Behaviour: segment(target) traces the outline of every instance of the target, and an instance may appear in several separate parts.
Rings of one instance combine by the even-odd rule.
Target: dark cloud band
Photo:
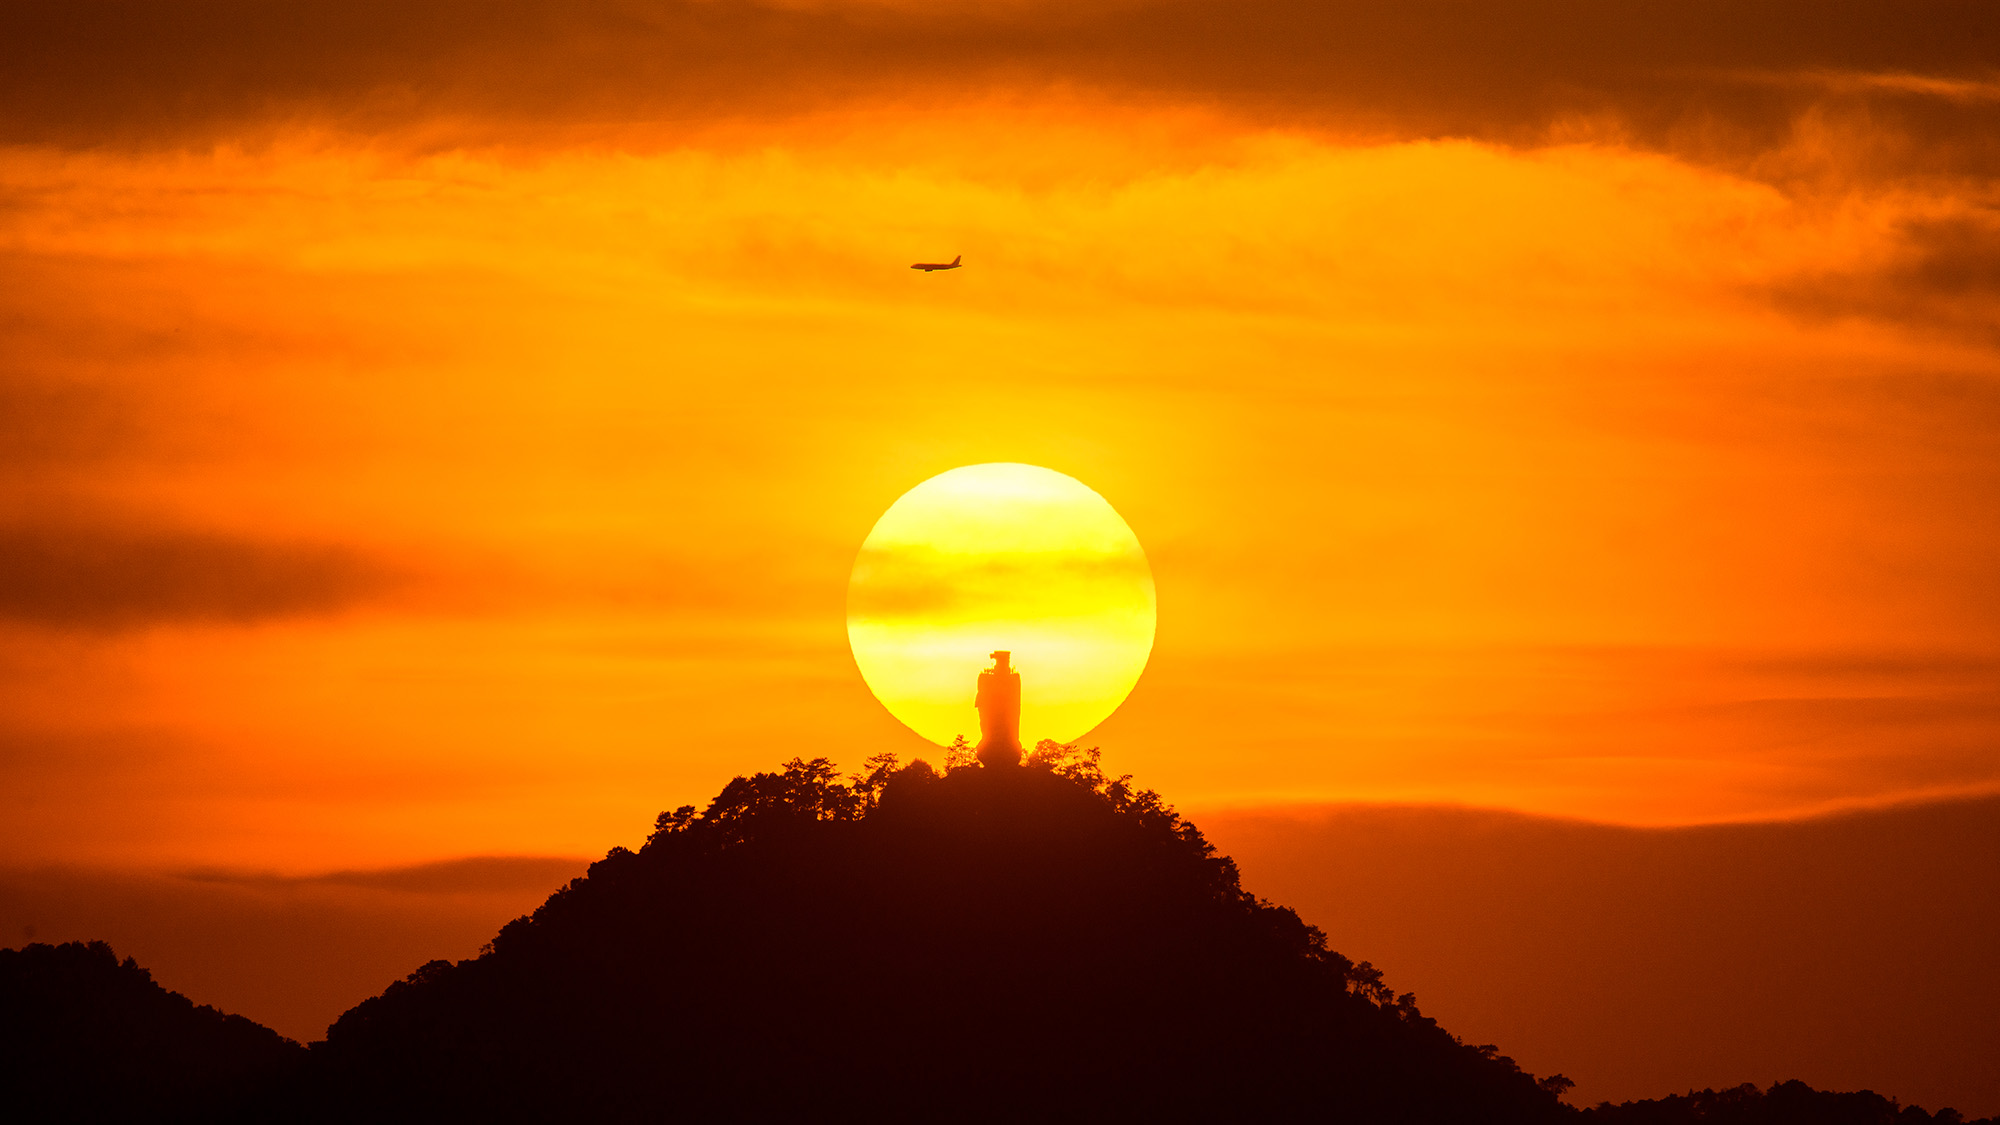
[[[337,611],[380,595],[396,583],[390,571],[350,550],[328,546],[261,543],[196,532],[132,533],[94,528],[0,527],[0,620],[59,629],[121,629],[156,624],[245,623],[272,618]]]
[[[366,129],[437,117],[500,124],[661,121],[812,109],[855,96],[1054,84],[1231,106],[1241,111],[1405,132],[1512,137],[1536,132],[1566,114],[1614,113],[1641,136],[1661,143],[1755,145],[1785,127],[1805,105],[1865,104],[1872,119],[1991,163],[1998,100],[1984,97],[2000,54],[2000,12],[1980,0],[1890,0],[1834,5],[1797,0],[1624,0],[1157,0],[945,6],[828,5],[776,7],[730,0],[524,0],[270,4],[247,0],[28,0],[0,9],[0,141],[168,143],[305,115]]]

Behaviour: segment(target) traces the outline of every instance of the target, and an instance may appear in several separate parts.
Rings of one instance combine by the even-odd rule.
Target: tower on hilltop
[[[991,767],[1019,765],[1022,755],[1019,734],[1021,691],[1020,673],[1010,667],[1011,651],[999,650],[990,653],[995,666],[979,673],[975,705],[979,712],[982,737],[976,748],[976,756],[983,766]]]

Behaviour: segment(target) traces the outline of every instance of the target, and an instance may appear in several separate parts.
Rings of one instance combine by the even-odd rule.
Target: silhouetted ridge
[[[466,963],[434,962],[343,1016],[314,1054],[331,1117],[348,1119],[761,1120],[829,1115],[898,1120],[1272,1120],[1302,1116],[1368,1121],[1537,1122],[1571,1115],[1545,1087],[1488,1048],[1465,1047],[1383,986],[1377,972],[1327,950],[1320,932],[1241,891],[1234,866],[1153,794],[1101,774],[1094,753],[1043,744],[1022,768],[899,768],[885,756],[845,783],[823,759],[733,781],[706,810],[667,813],[641,852],[617,849]]]
[[[131,1122],[210,1121],[231,1120],[296,1073],[307,1056],[303,1047],[241,1016],[227,1015],[160,987],[129,957],[121,963],[106,943],[90,942],[0,950],[0,1096],[6,1120],[41,1123],[119,1121]]]
[[[1951,1108],[1932,1114],[1916,1106],[1905,1106],[1871,1091],[1840,1093],[1815,1090],[1800,1081],[1777,1082],[1764,1092],[1749,1084],[1721,1091],[1709,1089],[1682,1095],[1612,1105],[1603,1103],[1583,1114],[1591,1125],[1933,1125],[2000,1125],[2000,1119],[1984,1118],[1969,1122]]]
[[[1235,867],[1154,794],[1101,774],[1095,753],[1042,743],[1022,767],[979,768],[961,740],[946,775],[881,756],[845,782],[823,758],[733,780],[707,809],[666,812],[640,852],[617,848],[467,962],[435,961],[345,1014],[310,1052],[247,1019],[197,1007],[100,942],[0,952],[0,1119],[41,1122],[760,1121],[786,1120],[1470,1123],[1563,1122],[1586,1125],[1956,1125],[1959,1114],[1903,1106],[1872,1093],[1827,1093],[1794,1081],[1575,1110],[1556,1101],[1566,1079],[1533,1080],[1490,1046],[1464,1046],[1383,984],[1380,973],[1328,950],[1321,932],[1241,890]]]

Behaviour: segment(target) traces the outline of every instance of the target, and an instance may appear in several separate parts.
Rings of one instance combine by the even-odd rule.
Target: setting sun
[[[1065,474],[1021,463],[969,465],[937,476],[911,489],[881,517],[862,546],[852,573],[847,624],[856,662],[874,695],[900,720],[934,743],[977,734],[972,685],[992,650],[1009,650],[1023,670],[1022,733],[1025,741],[1075,739],[1106,719],[1132,690],[1150,655],[1156,623],[1156,597],[1150,569],[1137,537],[1103,497]]]

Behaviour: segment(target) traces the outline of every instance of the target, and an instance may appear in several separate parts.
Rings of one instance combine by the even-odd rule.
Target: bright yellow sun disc
[[[897,500],[875,525],[859,552],[850,582],[847,625],[855,659],[868,686],[893,715],[927,739],[942,744],[961,734],[977,743],[980,729],[973,703],[978,674],[994,650],[1009,650],[1022,677],[1021,736],[1026,746],[1046,737],[1065,742],[1079,738],[1107,718],[1129,694],[1147,663],[1156,630],[1156,596],[1150,568],[1136,536],[1109,503],[1080,481],[1046,468],[1014,463],[990,463],[954,469],[921,483]]]

